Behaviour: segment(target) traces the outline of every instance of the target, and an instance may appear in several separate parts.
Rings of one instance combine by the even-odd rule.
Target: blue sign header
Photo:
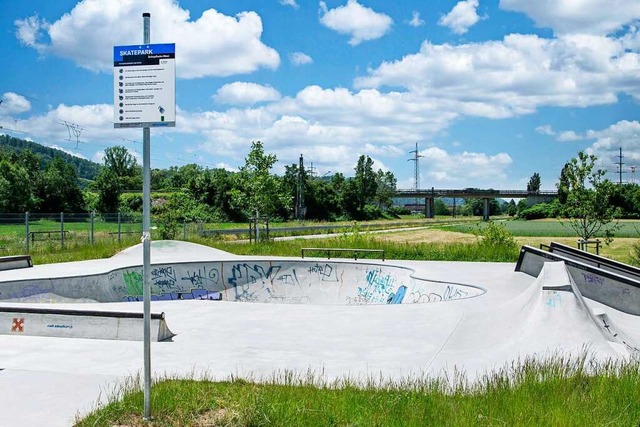
[[[170,55],[170,57],[174,57],[175,53],[175,43],[169,44],[146,44],[122,46],[114,46],[114,63],[129,62],[126,60],[136,58],[135,61],[139,61],[141,56],[150,59],[148,55]]]

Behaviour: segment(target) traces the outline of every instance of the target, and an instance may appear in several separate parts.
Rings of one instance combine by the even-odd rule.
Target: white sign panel
[[[175,126],[175,44],[149,44],[144,45],[118,46],[114,47],[114,128]]]

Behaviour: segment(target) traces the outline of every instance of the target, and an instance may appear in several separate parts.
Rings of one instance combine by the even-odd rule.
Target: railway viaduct
[[[549,200],[557,197],[557,191],[540,191],[532,192],[524,190],[501,190],[487,189],[489,190],[471,188],[465,189],[436,189],[432,187],[431,189],[416,189],[406,190],[400,189],[396,191],[395,197],[418,198],[424,198],[425,202],[425,218],[434,218],[434,200],[439,197],[460,198],[480,198],[484,200],[483,209],[483,220],[489,221],[489,203],[491,199],[500,198],[508,199],[515,198],[534,198],[542,200]]]

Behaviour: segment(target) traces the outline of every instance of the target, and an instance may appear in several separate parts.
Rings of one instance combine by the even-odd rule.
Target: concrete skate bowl
[[[151,301],[207,299],[244,302],[340,305],[394,304],[442,302],[480,296],[487,291],[477,286],[428,280],[415,277],[413,269],[391,264],[337,261],[279,260],[233,260],[231,261],[183,262],[155,264],[151,266]],[[130,266],[101,273],[51,278],[35,278],[0,282],[0,299],[15,302],[109,302],[138,301],[142,299],[143,280],[142,267]]]
[[[281,304],[349,305],[418,304],[444,302],[482,296],[487,290],[476,286],[417,278],[413,269],[388,263],[369,263],[361,261],[342,261],[245,259],[198,245],[175,242],[171,245],[159,243],[157,259],[151,261],[151,301],[208,300]],[[143,292],[143,273],[137,250],[128,250],[110,259],[50,265],[0,272],[0,315],[5,307],[6,314],[0,316],[0,333],[47,336],[137,340],[142,338],[127,331],[140,329],[133,326],[142,321],[139,304],[130,308],[117,307],[127,313],[116,313],[106,310],[82,310],[82,303],[116,303],[141,301]],[[155,313],[154,336],[160,341],[173,336],[165,321],[164,313]],[[85,324],[95,326],[97,321],[100,327],[91,329],[102,333],[80,332]],[[73,303],[67,314],[57,307]]]

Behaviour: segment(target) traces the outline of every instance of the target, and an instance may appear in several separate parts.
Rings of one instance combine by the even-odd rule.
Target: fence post
[[[62,212],[60,212],[60,225],[61,223],[60,230],[60,234],[61,248],[64,249],[64,213]]]
[[[117,214],[118,231],[117,236],[118,234],[118,244],[120,244],[121,240],[121,214],[119,211]]]
[[[92,246],[94,243],[94,211],[92,211],[90,215],[90,242]]]
[[[26,246],[26,253],[29,254],[30,252],[30,242],[29,238],[30,236],[29,227],[29,211],[25,212],[25,228],[26,232],[25,236]]]
[[[186,225],[186,221],[183,221],[183,240],[186,241],[187,239]]]

